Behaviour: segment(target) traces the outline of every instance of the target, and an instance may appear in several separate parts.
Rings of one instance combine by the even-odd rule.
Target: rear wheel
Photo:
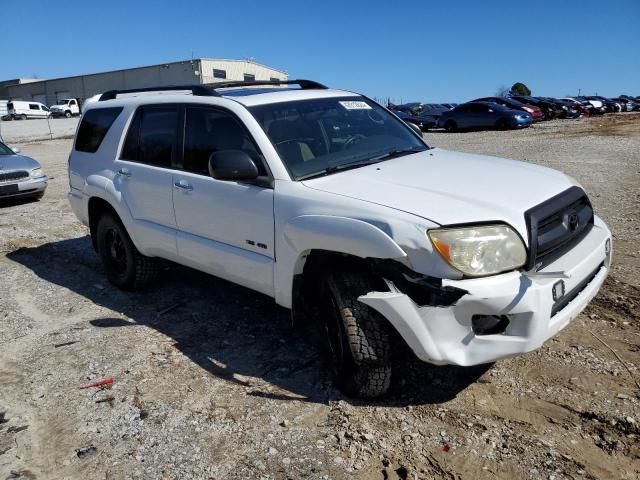
[[[96,230],[98,251],[110,282],[124,290],[133,290],[145,286],[155,278],[158,268],[157,259],[142,255],[136,248],[123,225],[118,218],[111,214],[107,213],[100,218]]]
[[[27,116],[26,114],[22,114],[18,117],[22,120],[27,120]]]
[[[349,396],[371,398],[378,397],[386,393],[390,386],[392,370],[391,353],[391,333],[388,323],[380,314],[366,305],[358,301],[358,297],[376,289],[366,275],[349,272],[337,272],[329,275],[327,279],[327,298],[325,315],[325,327],[330,355],[338,387]]]
[[[444,125],[445,130],[449,132],[453,132],[457,131],[457,125],[455,121],[449,120]]]

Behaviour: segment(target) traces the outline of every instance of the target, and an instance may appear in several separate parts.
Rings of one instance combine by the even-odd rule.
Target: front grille
[[[580,241],[589,231],[593,224],[594,218],[593,209],[587,196],[581,188],[575,186],[529,210],[525,214],[529,237],[529,248],[528,269],[539,269],[549,264],[567,251]]]
[[[20,180],[29,176],[29,173],[26,171],[12,171],[10,172],[0,172],[0,183],[6,183],[15,181]]]

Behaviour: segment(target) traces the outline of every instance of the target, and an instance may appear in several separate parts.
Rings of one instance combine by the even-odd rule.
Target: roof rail
[[[326,89],[329,87],[314,81],[302,79],[298,79],[296,80],[289,80],[249,81],[240,81],[218,82],[206,85],[214,89],[225,88],[259,86],[269,86],[292,85],[299,85],[300,89]]]
[[[217,82],[212,84],[204,85],[199,84],[191,85],[178,85],[149,87],[121,90],[112,90],[105,92],[100,96],[99,101],[103,101],[115,99],[119,94],[125,94],[147,92],[174,91],[190,91],[195,96],[222,96],[215,90],[221,88],[227,88],[257,86],[299,85],[301,89],[327,89],[328,87],[317,82],[309,80],[300,79],[294,80],[244,81]]]
[[[123,94],[160,91],[182,91],[186,90],[191,92],[194,96],[220,96],[212,87],[204,85],[197,84],[195,85],[173,85],[169,86],[147,87],[122,90],[111,90],[104,93],[100,96],[99,101],[111,100],[116,98],[118,95]]]

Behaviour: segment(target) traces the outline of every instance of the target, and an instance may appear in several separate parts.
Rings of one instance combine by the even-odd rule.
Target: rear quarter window
[[[76,139],[75,149],[82,152],[95,153],[98,149],[110,127],[123,109],[122,107],[113,107],[111,108],[99,108],[90,110],[86,112],[79,127]]]

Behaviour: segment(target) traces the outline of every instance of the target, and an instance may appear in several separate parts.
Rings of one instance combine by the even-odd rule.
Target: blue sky
[[[522,81],[537,95],[561,96],[581,93],[614,96],[621,94],[640,95],[640,0],[444,1],[333,1],[241,1],[185,0],[167,3],[149,0],[65,1],[35,0],[0,0],[5,35],[0,44],[0,80],[34,75],[49,78],[153,64],[196,57],[240,58],[253,57],[255,61],[288,71],[291,78],[311,78],[335,87],[359,91],[371,96],[408,101],[461,101],[496,93],[499,86]]]

